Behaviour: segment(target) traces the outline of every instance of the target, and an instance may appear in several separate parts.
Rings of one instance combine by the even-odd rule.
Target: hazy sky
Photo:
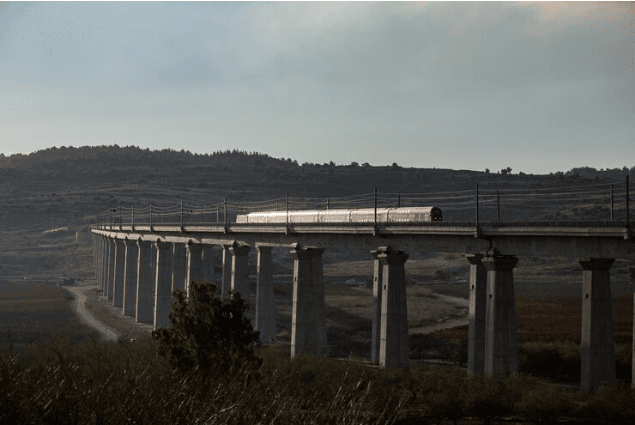
[[[31,152],[49,147],[115,144],[206,153],[229,149],[256,151],[304,162],[360,163],[479,170],[512,167],[514,172],[545,173],[581,166],[608,168],[635,166],[635,3],[517,3],[463,2],[419,3],[393,2],[354,3],[340,2],[262,3],[230,2],[21,2],[0,4],[0,152]]]

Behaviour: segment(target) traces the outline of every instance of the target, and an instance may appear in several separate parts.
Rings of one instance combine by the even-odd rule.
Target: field
[[[121,340],[142,339],[149,336],[151,325],[136,324],[132,318],[123,316],[120,309],[107,302],[95,285],[93,278],[92,246],[74,244],[74,228],[53,232],[34,232],[24,239],[23,246],[32,248],[31,254],[13,262],[25,268],[33,267],[29,279],[47,279],[50,283],[25,283],[19,280],[3,284],[2,343],[4,348],[9,343],[8,330],[16,348],[29,341],[44,341],[54,327],[60,331],[80,329],[79,334],[90,332],[90,328],[79,324],[72,312],[72,295],[53,284],[65,276],[75,276],[77,286],[87,297],[85,304],[87,310],[101,322],[115,330]],[[581,269],[576,261],[521,258],[514,272],[517,316],[517,334],[520,343],[567,341],[579,345],[581,330]],[[431,349],[421,352],[421,336],[457,343],[467,338],[467,306],[463,303],[435,297],[434,293],[466,299],[468,295],[467,275],[468,267],[463,255],[414,252],[406,264],[409,323],[414,358],[428,359],[441,356],[436,342]],[[367,360],[370,355],[372,305],[372,290],[366,285],[372,277],[372,262],[366,252],[328,250],[325,254],[325,285],[328,341],[330,355],[339,358],[354,357]],[[630,343],[632,336],[632,300],[633,284],[627,279],[626,263],[618,260],[612,269],[613,316],[616,344]],[[278,347],[289,353],[292,304],[291,275],[279,274],[274,277],[277,313]],[[291,262],[285,250],[275,249],[274,254],[274,271],[285,273],[289,271]],[[55,265],[51,270],[35,268],[35,264],[49,261]],[[252,303],[256,287],[253,275],[251,281]],[[51,246],[55,249],[38,252],[36,248]],[[33,317],[23,324],[17,317]],[[60,318],[51,319],[53,313]]]
[[[67,335],[75,342],[83,340],[85,333],[99,339],[99,334],[81,322],[73,310],[72,299],[68,292],[52,283],[38,283],[26,281],[0,281],[0,350],[11,350],[20,351],[24,349],[30,344],[37,344],[50,341],[61,335]]]
[[[228,197],[230,203],[301,197],[331,198],[373,193],[373,189],[394,194],[472,191],[476,182],[484,192],[495,190],[534,191],[600,184],[597,188],[570,195],[501,197],[501,220],[606,220],[610,215],[607,187],[624,179],[620,169],[588,175],[576,172],[547,175],[507,175],[464,170],[410,169],[400,167],[296,166],[290,162],[230,153],[207,164],[168,159],[174,153],[164,152],[160,161],[145,157],[143,166],[130,159],[131,153],[108,148],[89,166],[77,167],[84,159],[71,163],[16,165],[4,168],[3,207],[0,223],[0,350],[39,352],[29,360],[1,356],[0,416],[30,418],[27,422],[121,423],[132,420],[160,423],[256,423],[274,411],[280,423],[371,423],[398,419],[398,423],[446,422],[462,416],[462,423],[487,423],[489,419],[549,421],[564,415],[616,424],[635,419],[634,394],[629,392],[632,330],[632,292],[627,261],[617,260],[611,269],[618,378],[627,384],[621,387],[599,389],[594,398],[582,398],[575,386],[580,371],[579,352],[582,270],[576,261],[560,258],[521,258],[514,272],[521,373],[502,383],[465,379],[466,302],[468,264],[462,254],[411,252],[406,268],[412,366],[409,378],[391,370],[382,370],[354,360],[370,358],[372,295],[366,284],[372,277],[372,257],[368,251],[330,249],[324,252],[328,343],[331,357],[289,361],[292,263],[286,249],[274,249],[275,294],[277,303],[278,345],[261,350],[265,358],[264,379],[255,385],[249,376],[237,376],[215,395],[204,390],[196,375],[176,376],[154,353],[148,324],[139,325],[105,300],[95,282],[91,245],[76,245],[75,232],[84,228],[83,216],[119,206],[144,208],[151,203],[158,208],[183,202],[189,206],[213,205]],[[473,220],[473,206],[454,206],[455,198],[435,198],[448,220]],[[105,332],[98,334],[85,324],[96,317],[120,343],[97,343],[84,335],[107,341]],[[481,199],[481,220],[494,220],[496,211],[492,198]],[[73,345],[49,343],[56,336],[70,331]],[[621,196],[616,199],[616,221],[626,216]],[[253,293],[255,289],[255,251],[249,257]],[[72,292],[56,285],[73,278]],[[82,302],[87,312],[81,318],[75,311]],[[548,382],[574,384],[572,388]],[[218,389],[216,381],[204,384]]]
[[[515,274],[517,334],[521,347],[521,369],[556,382],[576,384],[579,379],[579,349],[581,329],[581,269],[575,261],[546,262],[539,259],[521,258]],[[435,363],[442,361],[465,366],[465,352],[461,353],[461,341],[467,340],[467,304],[434,295],[438,294],[465,299],[468,295],[467,280],[467,268],[461,255],[416,254],[406,263],[409,322],[411,338],[411,355],[413,362]],[[371,338],[372,292],[367,284],[372,274],[372,260],[336,261],[366,254],[333,252],[330,257],[326,256],[325,277],[326,310],[329,356],[336,358],[355,358],[369,361]],[[623,280],[624,275],[618,261],[617,277],[612,278],[613,309],[618,377],[625,381],[630,380],[630,346],[632,338],[632,282]],[[116,331],[120,340],[139,340],[149,337],[152,325],[135,323],[132,318],[123,316],[120,309],[110,305],[90,280],[79,286],[87,296],[86,307],[98,320]],[[292,292],[291,275],[279,274],[274,278],[277,313],[277,346],[288,355],[291,335]],[[290,261],[285,252],[275,254],[276,270],[285,271]],[[75,247],[75,257],[82,258],[88,254],[85,247]],[[252,303],[256,287],[253,275],[251,281]],[[559,370],[553,370],[553,365],[558,365]]]
[[[435,297],[434,293],[458,296],[467,294],[466,282],[455,279],[407,286],[408,304],[414,358],[410,373],[404,376],[400,370],[382,370],[354,360],[369,358],[372,293],[365,285],[346,285],[345,280],[365,281],[360,269],[368,269],[365,261],[333,265],[326,270],[327,329],[331,356],[350,361],[303,357],[296,361],[289,361],[288,350],[291,315],[289,276],[279,275],[275,280],[279,345],[259,350],[265,360],[258,380],[241,371],[205,378],[197,372],[179,375],[154,353],[155,343],[148,339],[151,326],[137,324],[107,302],[92,280],[83,280],[73,286],[87,295],[86,306],[90,313],[118,333],[119,344],[103,344],[80,337],[73,346],[40,338],[38,348],[27,359],[0,357],[6,368],[0,371],[0,382],[11,381],[0,389],[0,399],[14,407],[0,411],[0,417],[14,423],[58,421],[62,416],[78,423],[137,421],[149,420],[158,424],[199,422],[204,423],[338,423],[345,422],[419,424],[461,419],[464,424],[479,424],[501,419],[532,424],[566,418],[567,423],[581,423],[590,419],[597,423],[624,423],[635,418],[631,406],[634,396],[627,385],[600,389],[593,396],[583,396],[574,387],[580,366],[575,358],[577,346],[572,342],[580,325],[579,283],[516,282],[518,334],[521,344],[521,375],[514,375],[498,383],[486,378],[466,379],[464,370],[429,367],[440,359],[451,365],[456,359],[447,344],[466,337],[466,327],[428,333],[436,324],[465,319],[466,305]],[[26,292],[16,282],[3,286],[3,303],[16,313],[42,313],[56,307],[77,321],[67,291],[53,284],[26,285]],[[616,340],[630,339],[631,284],[619,281],[614,283]],[[426,275],[424,258],[408,274],[412,282]],[[81,258],[86,254],[86,247],[71,245],[67,256]],[[630,376],[630,372],[618,363],[618,376]],[[427,341],[427,351],[422,355],[415,344]],[[25,309],[21,301],[30,295],[32,310]],[[573,388],[554,385],[550,382],[573,384]],[[48,322],[47,316],[39,315],[41,322]],[[618,362],[626,353],[617,352]],[[31,329],[44,324],[32,322]],[[128,343],[131,338],[141,342]]]
[[[519,342],[529,342],[542,341],[551,342],[561,340],[571,341],[579,344],[581,336],[581,322],[582,306],[581,283],[516,282],[515,281],[517,334]],[[633,304],[633,284],[628,281],[612,281],[611,285],[613,300],[612,306],[615,343],[626,343],[631,341],[633,320],[632,314]],[[467,327],[436,332],[433,336],[455,339],[467,339]],[[443,292],[443,288],[438,288],[439,292]]]

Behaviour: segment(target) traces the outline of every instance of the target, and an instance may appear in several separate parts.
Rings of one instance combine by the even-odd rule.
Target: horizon
[[[131,145],[154,150],[170,149],[201,154],[230,150],[265,153],[274,158],[291,158],[300,163],[368,163],[373,166],[396,163],[405,168],[500,170],[511,166],[513,173],[546,174],[578,168],[612,169],[635,166],[635,74],[635,5],[631,3],[505,3],[501,2],[379,3],[139,2],[7,2],[0,5],[0,100],[1,152],[26,154],[57,146]]]
[[[94,148],[101,147],[136,148],[144,151],[146,148],[134,145],[120,146],[116,145],[110,145],[58,146],[53,146],[27,153],[15,152],[7,154],[5,149],[0,149],[0,157],[9,158],[13,156],[27,156],[51,149],[60,149],[64,148],[69,149]],[[627,165],[610,168],[598,168],[581,165],[565,170],[557,170],[547,173],[533,173],[520,170],[511,170],[510,174],[518,174],[521,172],[526,175],[532,175],[536,176],[570,172],[574,170],[588,168],[599,172],[610,171],[624,171],[625,168],[629,170],[635,170],[635,165],[628,167]],[[207,153],[194,152],[184,149],[162,148],[151,149],[153,148],[147,148],[151,152],[159,152],[167,150],[177,153],[183,151],[187,154],[204,156],[207,155],[212,156],[216,154],[222,154],[236,149],[228,149],[224,151],[206,152]],[[481,170],[467,169],[459,169],[436,167],[410,167],[397,164],[400,168],[431,169],[457,171],[486,172],[487,169],[492,174],[496,174],[508,167],[505,167],[500,170],[485,168]],[[271,158],[284,161],[289,160],[297,163],[298,166],[305,166],[294,158],[280,157],[275,157],[265,152],[251,151],[253,152],[241,151],[237,151],[249,155],[265,155]],[[392,167],[394,163],[392,164],[368,164],[372,167]],[[345,164],[333,161],[335,166],[342,167],[351,166],[352,163]],[[330,161],[323,163],[307,163],[311,165],[321,166],[328,165]],[[351,161],[357,164],[360,168],[365,165],[356,161]]]

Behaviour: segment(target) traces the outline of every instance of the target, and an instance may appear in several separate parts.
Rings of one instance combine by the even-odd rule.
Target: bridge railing
[[[626,226],[630,219],[630,186],[626,177],[625,182],[620,182],[560,187],[545,187],[494,189],[477,185],[473,190],[413,193],[374,192],[334,198],[284,197],[253,202],[231,202],[227,199],[212,205],[195,205],[188,202],[180,202],[175,204],[153,203],[142,207],[121,205],[84,218],[86,223],[94,225],[122,225],[170,223],[174,224],[203,223],[225,224],[235,222],[238,215],[254,212],[368,208],[435,206],[443,211],[443,223],[462,223],[466,226],[495,225],[502,227],[518,221],[510,221],[518,218],[519,213],[535,212],[530,221],[538,223],[563,223],[567,222],[586,223],[612,223],[621,222]],[[419,225],[438,225],[433,223]]]

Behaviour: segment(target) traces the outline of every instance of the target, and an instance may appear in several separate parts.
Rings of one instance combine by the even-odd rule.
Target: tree
[[[400,168],[398,164],[397,163],[393,163],[392,166],[393,170],[398,170]]]
[[[249,319],[244,316],[249,307],[245,300],[231,290],[227,299],[221,300],[215,296],[217,286],[210,282],[200,282],[192,281],[190,288],[192,300],[188,300],[184,292],[179,290],[173,291],[174,301],[169,317],[173,327],[167,329],[161,328],[152,332],[152,339],[159,341],[159,353],[168,359],[172,365],[183,371],[191,370],[197,366],[202,373],[207,374],[214,369],[227,370],[235,366],[244,366],[258,370],[263,360],[255,354],[254,349],[260,346],[258,331],[254,331]]]
[[[485,170],[486,175],[487,174],[491,173],[490,172],[490,171],[487,167]]]
[[[351,162],[351,167],[355,167],[354,168],[359,166],[360,165],[356,162]]]

